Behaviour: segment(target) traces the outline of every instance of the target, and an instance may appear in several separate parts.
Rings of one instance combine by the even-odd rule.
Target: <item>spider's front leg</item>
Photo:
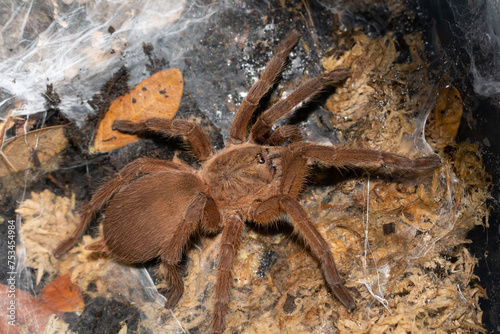
[[[423,157],[412,159],[394,153],[365,149],[357,149],[341,148],[333,146],[326,146],[310,144],[300,146],[296,148],[292,148],[298,155],[304,158],[318,161],[325,164],[339,168],[350,167],[355,167],[373,170],[384,168],[391,170],[408,171],[421,171],[434,169],[441,166],[441,161],[439,157],[433,156]]]
[[[266,143],[266,135],[275,123],[277,121],[291,112],[302,103],[307,101],[318,94],[327,87],[338,84],[346,79],[349,75],[349,71],[346,69],[337,69],[330,72],[321,74],[320,76],[306,80],[301,84],[288,96],[284,99],[279,101],[261,115],[259,117],[251,129],[251,134],[250,134],[252,141],[259,143]]]
[[[214,151],[213,150],[208,137],[204,131],[197,125],[189,121],[178,119],[170,120],[158,118],[152,118],[147,120],[139,122],[135,122],[126,120],[116,120],[113,124],[112,129],[129,134],[141,134],[145,132],[155,132],[165,135],[169,137],[174,136],[180,136],[184,137],[191,147],[195,155],[202,161],[206,160]]]
[[[275,54],[268,63],[265,68],[258,81],[252,86],[244,100],[242,102],[233,121],[230,133],[232,140],[236,142],[241,142],[245,140],[247,133],[247,128],[252,116],[258,105],[261,99],[273,86],[277,78],[283,69],[287,58],[293,47],[295,46],[299,39],[300,35],[297,31],[292,31],[286,36],[276,49]]]
[[[265,223],[271,221],[283,211],[288,215],[295,230],[303,239],[320,262],[322,271],[325,279],[332,291],[339,300],[347,309],[351,310],[355,308],[356,304],[343,284],[335,265],[334,259],[328,244],[310,220],[307,213],[297,200],[289,195],[276,195],[260,203],[256,203],[252,211],[252,217],[256,222]]]
[[[295,142],[301,141],[303,138],[301,131],[297,126],[285,124],[280,126],[273,131],[268,139],[267,138],[266,144],[272,146],[278,146],[288,140],[290,143]]]

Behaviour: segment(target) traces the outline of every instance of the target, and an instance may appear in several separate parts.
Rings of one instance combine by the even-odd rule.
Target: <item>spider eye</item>
[[[256,155],[257,161],[260,164],[264,164],[265,162],[265,160],[261,153],[259,153]]]

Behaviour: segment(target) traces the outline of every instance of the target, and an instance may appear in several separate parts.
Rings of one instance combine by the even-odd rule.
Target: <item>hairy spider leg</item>
[[[280,187],[280,195],[273,196],[264,201],[252,203],[251,216],[252,220],[260,224],[268,224],[276,220],[279,215],[283,213],[287,214],[296,233],[301,237],[310,248],[313,254],[320,262],[323,275],[332,292],[336,295],[339,300],[347,309],[351,310],[355,308],[355,303],[347,290],[344,286],[336,268],[334,259],[328,244],[311,221],[307,213],[296,199],[302,188],[308,173],[308,168],[307,164],[308,160],[295,152],[289,150],[282,157],[283,177]]]
[[[297,126],[293,125],[286,124],[278,127],[273,131],[268,139],[267,138],[266,144],[272,146],[278,146],[288,140],[290,143],[297,142],[303,140],[303,136],[301,130]]]
[[[244,141],[247,135],[249,123],[254,112],[263,96],[273,87],[278,76],[282,71],[288,56],[292,49],[298,42],[300,35],[297,31],[292,30],[278,46],[273,57],[271,59],[267,64],[258,81],[253,84],[247,95],[242,102],[234,118],[230,132],[230,137],[236,144]]]
[[[197,125],[189,121],[178,119],[170,120],[159,118],[153,118],[140,122],[136,122],[125,120],[116,120],[113,124],[112,129],[129,134],[141,134],[145,132],[155,132],[169,137],[176,136],[180,136],[184,138],[190,146],[191,149],[199,160],[203,161],[210,157],[214,152],[208,137],[204,131]]]
[[[434,169],[442,165],[439,157],[433,156],[423,157],[412,159],[394,153],[377,151],[366,149],[354,149],[331,146],[326,146],[311,144],[304,144],[295,149],[296,154],[309,159],[315,160],[327,165],[333,166],[338,168],[353,167],[363,168],[373,170],[384,168],[388,168],[392,170],[407,171],[414,171]]]
[[[328,244],[311,221],[307,213],[299,202],[294,198],[287,194],[274,196],[256,205],[253,211],[253,219],[260,224],[265,224],[274,221],[274,217],[284,212],[290,219],[295,231],[305,242],[310,248],[313,254],[320,262],[323,275],[327,283],[331,290],[343,305],[349,310],[353,309],[357,306],[347,290],[344,286],[338,273],[332,253]]]
[[[288,96],[284,99],[279,101],[260,115],[251,129],[250,137],[252,141],[261,144],[266,143],[266,139],[265,136],[277,120],[293,111],[295,107],[301,103],[306,101],[316,95],[327,87],[334,85],[346,79],[349,75],[349,71],[346,69],[337,69],[321,75],[317,77],[306,80],[301,84]]]
[[[169,243],[165,244],[160,256],[162,263],[160,270],[167,282],[169,287],[168,295],[166,294],[167,301],[165,305],[166,308],[173,308],[178,302],[182,295],[184,290],[179,267],[183,254],[191,236],[200,229],[212,233],[218,230],[221,221],[219,212],[213,200],[208,194],[200,193],[192,202],[189,206],[185,214],[183,221],[174,233]]]
[[[212,329],[214,333],[222,333],[225,326],[225,316],[227,311],[230,298],[229,293],[231,285],[232,270],[237,251],[238,242],[243,229],[244,221],[239,215],[233,214],[226,218],[224,224],[221,241],[219,255],[219,262],[214,295],[214,313],[212,321]]]
[[[255,202],[251,211],[252,219],[258,223],[265,224],[272,222],[283,212],[288,215],[295,230],[305,241],[321,264],[321,268],[325,279],[332,291],[347,309],[351,310],[355,308],[355,303],[348,291],[343,285],[339,275],[329,246],[309,218],[307,213],[296,199],[303,185],[307,172],[307,163],[308,159],[320,161],[322,163],[340,168],[345,167],[358,167],[370,169],[378,169],[382,167],[411,171],[433,169],[440,165],[440,159],[436,157],[427,157],[411,159],[396,154],[363,149],[346,149],[310,144],[298,143],[290,146],[291,151],[283,156],[283,178],[280,188],[281,195],[275,195],[262,202]]]

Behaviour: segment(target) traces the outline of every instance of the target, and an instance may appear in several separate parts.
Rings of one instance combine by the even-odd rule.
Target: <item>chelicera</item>
[[[56,256],[61,256],[75,244],[99,211],[105,207],[101,238],[86,249],[108,253],[114,258],[125,263],[141,263],[157,257],[162,261],[161,272],[169,285],[166,308],[174,307],[182,296],[183,290],[179,266],[182,256],[191,236],[196,233],[222,233],[214,297],[213,332],[222,332],[229,301],[232,272],[238,243],[246,220],[265,225],[273,223],[285,214],[294,228],[294,232],[300,236],[319,262],[326,283],[336,297],[347,309],[352,310],[356,305],[348,290],[344,286],[338,272],[329,246],[297,199],[305,184],[310,164],[315,162],[339,168],[361,168],[369,170],[381,169],[411,171],[431,170],[441,165],[439,157],[424,157],[412,159],[396,154],[374,150],[320,145],[303,141],[298,127],[286,124],[273,128],[276,122],[328,86],[341,84],[349,75],[348,69],[338,69],[305,81],[288,96],[262,113],[250,128],[250,121],[262,97],[270,91],[283,68],[290,52],[301,36],[294,30],[282,41],[257,82],[252,87],[235,115],[226,147],[218,152],[213,149],[206,134],[198,125],[184,120],[168,120],[155,118],[140,122],[122,120],[113,122],[113,129],[130,134],[158,133],[168,136],[182,136],[200,162],[202,168],[194,169],[186,164],[150,158],[140,158],[127,165],[97,191],[82,211],[80,224],[72,236],[61,244],[54,252]]]

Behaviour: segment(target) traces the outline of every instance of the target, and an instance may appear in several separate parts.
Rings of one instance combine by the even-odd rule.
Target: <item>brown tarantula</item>
[[[265,225],[275,222],[281,215],[286,214],[295,230],[319,261],[326,282],[334,294],[347,309],[354,309],[356,304],[342,283],[328,244],[315,227],[297,198],[305,183],[311,161],[338,168],[355,167],[372,170],[384,168],[409,171],[430,170],[441,165],[438,157],[421,157],[413,160],[396,154],[366,149],[353,149],[340,146],[324,146],[303,141],[298,126],[284,125],[272,129],[275,122],[327,87],[344,81],[350,73],[345,69],[338,69],[305,81],[286,98],[278,102],[259,116],[247,134],[251,118],[262,97],[271,89],[281,72],[290,52],[301,36],[294,30],[280,44],[257,82],[251,88],[236,114],[233,122],[227,147],[217,153],[212,148],[207,135],[194,123],[178,119],[170,120],[155,118],[140,122],[121,120],[114,122],[113,129],[130,134],[154,132],[170,136],[182,136],[190,146],[194,154],[202,162],[198,171],[185,164],[150,158],[140,158],[130,163],[97,191],[83,210],[80,223],[74,234],[53,252],[59,257],[75,244],[97,213],[107,204],[102,225],[102,237],[86,249],[104,252],[125,263],[140,263],[158,257],[162,260],[161,272],[170,286],[166,307],[174,307],[183,293],[179,264],[190,237],[196,233],[215,233],[222,229],[217,279],[214,294],[213,332],[220,333],[224,328],[224,319],[228,306],[232,272],[238,244],[245,220]]]

